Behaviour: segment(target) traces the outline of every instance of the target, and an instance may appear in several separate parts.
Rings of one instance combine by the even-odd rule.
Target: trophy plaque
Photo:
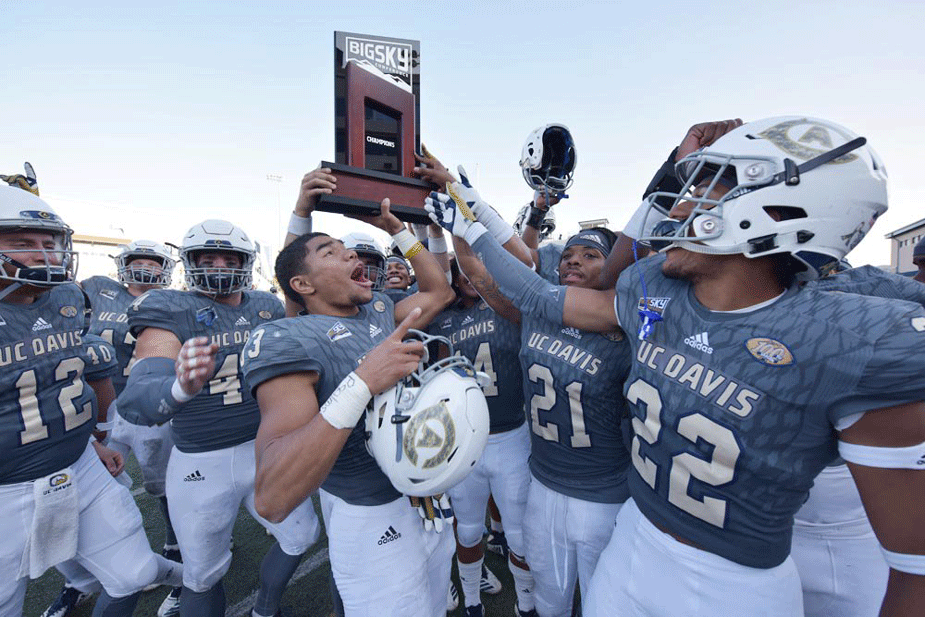
[[[318,210],[354,214],[379,214],[381,199],[389,197],[392,211],[401,220],[422,223],[430,223],[424,208],[424,199],[434,187],[429,183],[410,176],[415,163],[414,153],[420,149],[419,81],[419,41],[335,31],[335,162],[322,161],[320,166],[330,168],[338,180],[335,192],[319,197]]]

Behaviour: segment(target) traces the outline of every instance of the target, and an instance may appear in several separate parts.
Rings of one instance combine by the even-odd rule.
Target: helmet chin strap
[[[14,291],[22,287],[24,285],[19,282],[15,282],[0,291],[0,302],[8,295]]]
[[[55,272],[49,267],[30,267],[0,251],[0,262],[8,264],[16,269],[12,277],[13,283],[0,292],[0,301],[11,293],[27,284],[35,285],[39,287],[52,285],[67,282],[67,274],[65,268],[60,267],[60,272]]]

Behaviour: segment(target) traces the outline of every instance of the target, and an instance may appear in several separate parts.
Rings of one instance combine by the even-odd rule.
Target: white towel
[[[24,557],[20,573],[21,577],[28,575],[33,579],[38,578],[50,567],[74,557],[77,551],[79,511],[78,495],[72,468],[66,468],[33,482],[33,492],[35,506],[28,549]]]

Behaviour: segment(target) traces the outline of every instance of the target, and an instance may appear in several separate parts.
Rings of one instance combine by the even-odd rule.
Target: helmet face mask
[[[548,124],[533,131],[528,137],[523,147],[520,163],[525,181],[533,190],[550,192],[557,195],[568,189],[572,185],[574,169],[577,163],[577,155],[572,137],[567,127],[561,124]]]
[[[166,247],[159,243],[147,240],[138,240],[130,243],[114,258],[117,268],[117,274],[119,282],[126,285],[132,284],[161,287],[166,287],[170,285],[173,271],[176,261]],[[140,258],[161,263],[158,267],[137,263]]]
[[[355,251],[362,261],[366,262],[364,269],[364,276],[373,283],[372,291],[380,291],[384,289],[386,278],[386,255],[375,240],[367,234],[360,232],[352,232],[341,239],[347,249]]]
[[[790,255],[803,269],[796,277],[805,281],[823,276],[856,246],[887,207],[886,171],[875,152],[865,145],[866,141],[840,126],[824,120],[790,117],[767,119],[746,124],[719,138],[714,144],[689,155],[676,164],[676,174],[684,187],[677,193],[657,192],[646,197],[650,208],[665,218],[673,210],[677,218],[658,223],[650,234],[638,239],[658,251],[676,247],[707,254],[741,254],[753,258],[777,254]],[[655,201],[660,198],[672,201],[669,211]],[[687,213],[684,219],[677,217],[677,212]]]
[[[448,340],[411,329],[408,333],[419,338],[427,345],[438,341],[449,346],[452,355],[431,364],[426,353],[417,371],[391,388],[375,396],[366,416],[367,448],[396,489],[407,495],[424,497],[442,493],[462,480],[481,456],[488,438],[489,424],[487,403],[469,359],[452,353],[452,346]]]
[[[545,214],[540,226],[538,233],[538,239],[541,241],[550,237],[556,228],[556,218],[553,209],[549,208]],[[528,203],[520,209],[513,225],[518,234],[522,236],[526,230],[529,216],[532,205]]]
[[[49,235],[54,241],[54,248],[42,246],[31,248],[0,248],[0,261],[4,264],[0,269],[0,280],[43,288],[73,281],[76,275],[78,257],[72,246],[72,231],[44,200],[25,190],[8,186],[0,186],[0,235],[14,238],[18,235],[36,234]],[[28,265],[29,257],[41,253],[43,257],[40,265]]]
[[[245,233],[239,228],[226,221],[208,220],[191,228],[184,238],[180,253],[180,257],[185,269],[185,280],[188,288],[208,294],[224,296],[251,288],[253,279],[253,267],[256,257],[253,245]],[[204,253],[232,253],[240,257],[240,267],[213,266],[209,264],[200,265],[200,256]]]

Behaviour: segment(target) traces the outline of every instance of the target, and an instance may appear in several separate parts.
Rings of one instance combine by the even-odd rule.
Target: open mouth
[[[372,284],[370,280],[366,277],[365,273],[366,269],[364,263],[358,263],[354,269],[351,275],[351,280],[364,286],[371,286]]]
[[[584,277],[580,271],[576,270],[566,270],[562,275],[563,281],[574,280],[582,280]]]

